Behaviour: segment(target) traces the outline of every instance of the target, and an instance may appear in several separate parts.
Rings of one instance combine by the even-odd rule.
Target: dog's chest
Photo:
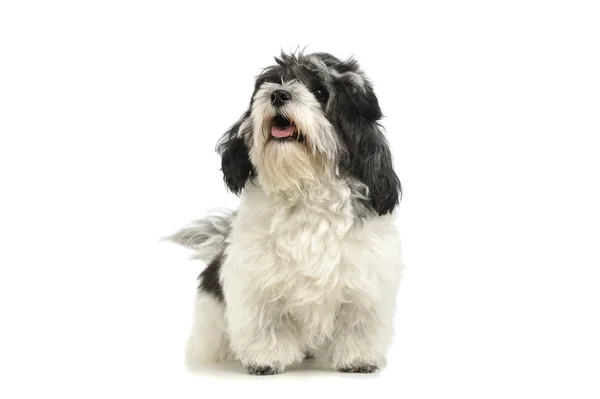
[[[331,189],[314,196],[319,200],[286,200],[269,197],[260,190],[250,191],[244,200],[236,223],[235,236],[232,241],[236,244],[240,258],[245,266],[239,272],[251,274],[254,282],[259,289],[257,293],[270,303],[277,303],[295,313],[300,312],[305,308],[315,309],[345,300],[348,294],[348,283],[353,267],[343,255],[348,252],[348,241],[355,227],[355,222],[349,197],[343,189]]]
[[[296,206],[278,209],[274,212],[270,221],[267,235],[268,249],[275,257],[277,270],[282,273],[284,284],[280,286],[278,291],[281,296],[288,304],[293,305],[313,303],[326,303],[340,298],[343,293],[343,275],[345,266],[342,261],[342,254],[344,246],[344,239],[352,223],[347,217],[325,210],[317,208]]]

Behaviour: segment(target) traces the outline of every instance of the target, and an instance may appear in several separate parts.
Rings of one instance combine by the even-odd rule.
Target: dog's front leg
[[[259,375],[266,375],[282,373],[286,366],[302,361],[304,357],[298,337],[297,329],[289,318],[277,311],[275,306],[259,306],[252,308],[246,304],[240,303],[228,304],[228,317],[231,346],[236,356],[247,369],[250,374]]]
[[[348,303],[341,306],[336,322],[335,331],[331,342],[326,351],[325,360],[331,368],[344,372],[367,373],[375,372],[385,366],[386,352],[392,337],[393,325],[393,309],[387,309],[380,307],[367,307],[356,304]]]

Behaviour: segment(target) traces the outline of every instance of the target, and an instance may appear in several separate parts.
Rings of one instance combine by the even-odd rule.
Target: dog
[[[345,372],[372,373],[385,367],[387,350],[392,340],[396,298],[402,271],[401,246],[394,215],[401,196],[401,184],[394,170],[390,148],[379,123],[382,113],[372,85],[354,58],[342,61],[328,53],[281,53],[257,78],[250,104],[241,117],[218,141],[217,150],[221,157],[224,181],[231,192],[241,196],[238,211],[218,210],[178,231],[169,239],[195,249],[195,256],[209,264],[199,276],[194,323],[186,351],[190,364],[237,359],[254,375],[278,374],[309,356],[324,367]]]

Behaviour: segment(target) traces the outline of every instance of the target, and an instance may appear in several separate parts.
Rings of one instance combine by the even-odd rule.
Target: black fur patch
[[[198,290],[211,294],[215,297],[222,302],[224,302],[224,297],[222,288],[220,280],[220,272],[222,264],[226,255],[221,254],[212,261],[200,275],[198,278],[199,282]]]
[[[247,368],[249,374],[254,375],[273,375],[278,374],[277,370],[269,366],[251,366]]]
[[[237,195],[239,195],[245,186],[248,179],[251,179],[255,174],[254,166],[251,163],[247,146],[243,138],[238,135],[240,127],[244,120],[250,117],[250,111],[247,111],[238,122],[237,122],[223,135],[217,145],[217,151],[221,156],[223,177],[226,184],[231,191]]]
[[[336,95],[331,99],[327,113],[329,120],[333,123],[345,146],[345,151],[341,154],[338,164],[340,170],[366,185],[369,190],[367,194],[371,201],[370,205],[380,216],[389,213],[399,204],[401,189],[400,181],[394,170],[392,156],[386,139],[378,122],[382,115],[377,98],[370,83],[358,68],[356,61],[352,60],[345,62],[341,62],[334,66],[338,71],[353,72],[360,75],[365,83],[361,88],[349,77],[341,77],[334,82]],[[329,58],[330,63],[334,62]]]
[[[373,365],[362,365],[360,366],[352,366],[345,368],[340,369],[339,371],[349,373],[374,373],[378,371],[379,369],[377,366]]]

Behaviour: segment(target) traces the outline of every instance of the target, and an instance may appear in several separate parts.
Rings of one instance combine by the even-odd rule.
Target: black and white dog
[[[284,372],[285,367],[303,360],[308,353],[326,367],[349,372],[374,372],[385,365],[387,349],[392,338],[396,296],[402,267],[400,242],[392,213],[399,203],[400,181],[394,171],[390,149],[378,122],[382,114],[372,86],[354,59],[343,61],[326,53],[298,54],[275,57],[276,64],[265,69],[258,77],[249,107],[218,143],[224,179],[229,189],[241,197],[239,210],[214,212],[176,233],[170,239],[195,249],[198,257],[209,264],[200,276],[193,329],[187,347],[188,360],[204,362],[234,358],[246,366],[251,374],[272,374]]]

